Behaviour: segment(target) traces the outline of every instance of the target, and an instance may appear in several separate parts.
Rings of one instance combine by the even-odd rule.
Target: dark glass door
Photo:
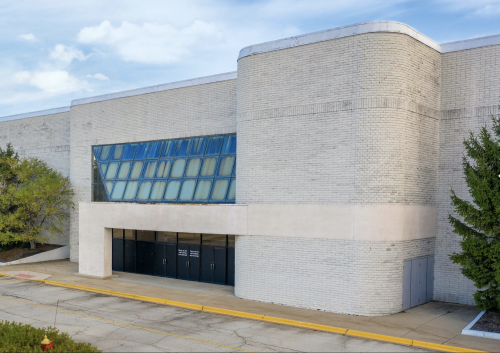
[[[125,242],[124,261],[124,271],[127,272],[135,273],[136,271],[136,241],[134,240],[125,239],[124,242]]]
[[[213,278],[214,256],[214,246],[201,246],[201,282],[207,282],[212,283],[214,279]]]
[[[124,269],[124,240],[122,239],[113,238],[112,241],[112,270],[115,271],[123,271]]]
[[[166,276],[166,263],[165,248],[165,244],[163,243],[156,243],[155,246],[155,269],[154,274],[157,276]]]
[[[213,282],[219,284],[226,284],[226,247],[215,247],[214,250]]]
[[[227,285],[235,286],[235,248],[233,247],[228,247],[227,250]]]
[[[154,275],[155,265],[155,243],[151,242],[140,241],[136,241],[137,252],[136,265],[136,272],[141,274]]]
[[[165,249],[166,276],[172,278],[176,278],[176,274],[177,262],[176,258],[177,254],[177,244],[171,244],[167,243],[166,245],[165,243]]]
[[[189,245],[185,244],[178,244],[177,251],[177,278],[182,279],[188,279],[189,251]]]
[[[188,279],[192,281],[199,281],[200,279],[200,245],[189,245],[189,257],[188,268],[189,272]]]

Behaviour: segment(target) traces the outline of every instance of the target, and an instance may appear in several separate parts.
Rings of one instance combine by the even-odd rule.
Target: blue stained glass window
[[[137,181],[129,181],[125,190],[125,193],[123,197],[123,200],[131,200],[135,199],[135,196],[137,192],[139,182]]]
[[[108,161],[110,157],[113,146],[103,146],[101,150],[101,151],[99,159],[101,161]]]
[[[182,185],[181,192],[180,191],[179,201],[185,201],[183,202],[191,201],[195,189],[196,181],[194,180],[185,180]]]
[[[201,159],[199,158],[195,158],[197,159],[193,159],[189,160],[188,165],[186,169],[185,176],[188,177],[197,177],[199,172],[201,163]]]
[[[147,143],[139,143],[138,146],[135,157],[135,159],[145,159],[147,155],[148,151],[148,148],[149,144]]]
[[[162,141],[158,141],[150,143],[150,146],[147,159],[157,159],[160,157],[161,151],[164,145],[164,142]]]
[[[107,171],[105,177],[105,179],[113,179],[117,176],[116,175],[118,168],[119,163],[110,163],[108,166]]]
[[[204,152],[206,145],[207,138],[193,138],[191,142],[190,155],[193,156],[200,156],[204,154]]]
[[[151,194],[150,199],[153,201],[157,201],[162,199],[164,194],[166,183],[165,181],[156,181],[154,184]]]
[[[170,140],[98,146],[92,146],[94,172],[92,180],[94,190],[101,187],[105,197],[92,198],[96,200],[107,200],[115,202],[147,202],[208,203],[235,203],[236,134],[202,137],[186,138]]]
[[[175,140],[171,140],[169,141],[165,141],[165,147],[162,154],[162,157],[174,157],[175,153],[176,146],[176,142]]]
[[[106,173],[107,168],[107,164],[106,163],[102,163],[100,164],[99,164],[101,172],[101,175],[105,175]]]
[[[236,179],[231,179],[231,183],[229,189],[227,197],[227,201],[234,201],[235,199],[235,194],[236,194],[235,190],[236,183]]]
[[[217,158],[213,157],[209,157],[211,158],[206,158],[204,159],[202,169],[200,175],[202,177],[209,177],[214,175],[215,170],[217,163]]]
[[[111,159],[112,161],[116,161],[121,160],[123,154],[124,146],[125,145],[116,145],[114,149],[114,151]]]
[[[130,168],[131,162],[122,162],[120,167],[119,172],[117,177],[120,179],[126,179],[128,176]]]
[[[142,182],[137,195],[137,199],[143,201],[148,200],[151,189],[151,181],[145,181],[147,182]]]
[[[199,180],[198,183],[195,194],[194,199],[196,201],[203,201],[208,200],[211,186],[212,182],[211,180]]]
[[[124,181],[118,181],[120,182],[116,182],[115,186],[111,195],[111,199],[114,200],[120,200],[122,199],[125,188],[126,182]]]
[[[179,178],[183,176],[185,167],[186,161],[185,159],[178,159],[174,161],[172,168],[171,175],[169,175],[173,178]]]
[[[159,178],[167,178],[169,174],[171,165],[171,160],[161,160],[157,170],[156,177]]]
[[[188,154],[188,150],[190,142],[190,140],[188,139],[184,139],[182,140],[178,140],[177,143],[176,153],[175,155],[176,157],[180,157],[187,156]]]
[[[217,176],[230,176],[232,172],[235,158],[236,157],[230,156],[226,157],[221,158],[221,162],[220,160]]]
[[[225,199],[226,193],[228,187],[229,181],[228,179],[218,179],[220,180],[216,180],[212,191],[211,199],[217,201],[222,201]]]
[[[113,187],[113,182],[106,182],[106,190],[108,195],[110,195]]]
[[[94,158],[98,158],[100,154],[101,148],[102,147],[96,146],[92,148],[94,149],[93,150]]]
[[[138,144],[127,144],[125,147],[124,155],[123,156],[123,160],[132,160],[134,159]]]
[[[145,178],[149,179],[154,178],[157,164],[157,161],[147,161],[146,164],[144,172],[144,178]]]
[[[221,154],[232,154],[236,153],[236,135],[226,135],[224,139],[224,143]]]
[[[224,136],[215,136],[209,138],[209,141],[206,153],[208,155],[215,155],[220,154],[224,139]]]
[[[180,181],[170,181],[168,184],[167,189],[165,193],[165,200],[170,201],[174,201],[177,199],[180,187]]]
[[[143,165],[143,162],[141,161],[135,161],[132,170],[130,174],[130,179],[136,179],[140,178]]]

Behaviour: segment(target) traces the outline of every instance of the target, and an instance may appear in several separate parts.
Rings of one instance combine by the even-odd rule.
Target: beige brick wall
[[[70,144],[69,140],[70,120],[70,112],[59,113],[0,122],[0,147],[5,148],[6,144],[10,142],[18,152],[20,157],[37,157],[44,161],[52,168],[60,172],[65,176],[69,176],[70,172],[69,160],[70,156]],[[69,220],[68,223],[68,230],[63,236],[52,236],[46,233],[41,234],[49,238],[48,243],[65,245],[69,244]]]
[[[498,104],[500,104],[500,45],[491,46],[448,53],[442,55],[442,109],[439,130],[440,141],[439,156],[437,216],[437,230],[435,268],[435,299],[440,300],[468,304],[474,304],[472,295],[476,290],[471,281],[467,279],[461,274],[459,266],[451,263],[448,256],[454,252],[460,252],[460,237],[453,233],[448,220],[448,214],[453,212],[450,200],[450,189],[453,188],[459,197],[471,200],[463,177],[462,158],[464,150],[462,141],[469,136],[469,131],[478,132],[480,128],[485,125],[490,126],[490,114],[498,114]]]
[[[244,57],[238,61],[238,104],[237,127],[238,138],[237,203],[307,203],[316,204],[361,203],[378,204],[382,203],[435,204],[437,164],[440,73],[440,53],[404,34],[374,33],[348,37]]]
[[[236,80],[225,81],[163,91],[152,93],[73,106],[71,112],[71,182],[76,191],[75,202],[91,202],[91,146],[95,145],[142,141],[231,133],[235,133],[236,99]],[[78,261],[78,206],[71,216],[71,261]]]

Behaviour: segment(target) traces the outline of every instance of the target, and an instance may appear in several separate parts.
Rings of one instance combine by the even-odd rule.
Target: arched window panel
[[[93,200],[104,199],[115,202],[155,202],[178,203],[235,203],[236,145],[236,134],[230,134],[159,141],[97,146],[93,146],[92,180],[93,190],[102,190],[93,192]],[[100,196],[103,191],[106,195]]]

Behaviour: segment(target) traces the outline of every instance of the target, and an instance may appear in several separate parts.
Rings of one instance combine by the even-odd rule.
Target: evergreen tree
[[[449,215],[449,220],[455,233],[462,237],[461,243],[462,253],[453,253],[450,257],[453,262],[461,265],[461,272],[468,278],[472,280],[478,289],[474,295],[474,299],[479,309],[485,310],[492,309],[500,309],[500,115],[496,118],[492,117],[493,124],[492,131],[494,135],[484,126],[477,135],[471,132],[468,139],[464,140],[465,152],[463,159],[463,168],[465,179],[472,202],[461,199],[451,189],[451,198],[454,209],[461,219]]]

